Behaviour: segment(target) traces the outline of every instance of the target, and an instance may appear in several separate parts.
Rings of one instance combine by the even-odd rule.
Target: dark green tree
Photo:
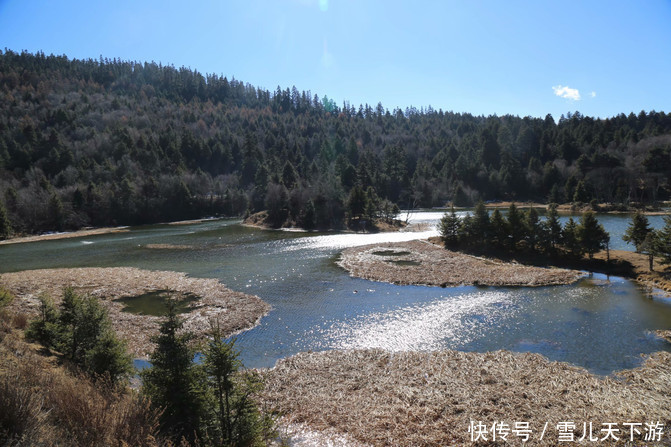
[[[0,240],[6,239],[10,237],[12,233],[12,227],[4,205],[3,201],[0,200]]]
[[[150,398],[153,406],[163,411],[161,418],[161,431],[177,441],[183,437],[189,442],[205,438],[205,423],[208,418],[205,379],[201,368],[193,362],[195,351],[192,345],[193,335],[182,331],[183,323],[177,314],[174,301],[169,301],[167,318],[161,323],[159,335],[153,338],[156,348],[150,357],[151,367],[141,372],[143,382],[142,393]]]
[[[449,212],[444,214],[439,223],[439,230],[441,237],[443,240],[446,248],[455,248],[459,245],[459,240],[461,223],[459,218],[456,214],[453,206]]]
[[[526,230],[526,239],[529,245],[529,248],[534,252],[537,248],[539,243],[542,239],[541,230],[541,226],[538,214],[534,207],[530,207],[526,213],[525,212],[524,223]]]
[[[522,214],[521,214],[513,202],[511,204],[508,211],[507,219],[508,227],[510,231],[510,239],[511,249],[515,250],[519,241],[523,238],[526,232]]]
[[[562,231],[562,238],[563,244],[566,250],[572,255],[577,257],[581,256],[583,252],[583,248],[579,239],[578,230],[578,225],[571,216],[564,227]]]
[[[577,232],[578,240],[584,250],[588,255],[591,260],[594,254],[599,251],[607,248],[610,237],[603,227],[598,221],[594,212],[588,211],[582,214],[580,225],[578,225]]]
[[[671,216],[664,216],[664,227],[656,231],[656,236],[654,246],[654,250],[655,254],[661,257],[661,263],[665,265],[671,264]]]
[[[625,242],[634,244],[637,253],[641,251],[641,246],[652,229],[649,225],[649,222],[646,216],[639,211],[634,215],[630,224],[622,237]]]
[[[350,220],[356,219],[364,217],[369,206],[368,196],[361,186],[357,183],[351,190],[346,203],[346,207],[348,214]]]
[[[506,247],[510,233],[508,225],[501,212],[497,209],[495,209],[492,214],[490,221],[491,235],[491,239],[494,246],[498,248],[502,248]]]
[[[557,246],[561,243],[561,239],[562,229],[557,210],[557,203],[549,203],[545,224],[547,231],[548,236],[548,240],[552,250],[555,250]]]
[[[132,371],[132,359],[127,350],[126,344],[119,339],[112,328],[109,315],[98,299],[92,296],[80,296],[71,288],[65,288],[60,309],[56,309],[49,298],[45,296],[40,298],[41,303],[40,318],[32,322],[26,335],[50,348],[57,349],[95,378],[104,377],[116,384],[128,378]]]
[[[485,247],[490,238],[490,219],[489,214],[483,202],[480,200],[476,205],[474,210],[471,230],[471,234],[474,244]]]
[[[262,387],[262,382],[253,373],[240,371],[242,364],[239,358],[239,352],[234,348],[235,340],[225,341],[222,332],[218,323],[213,323],[209,336],[211,337],[203,353],[204,358],[203,367],[208,377],[208,383],[215,400],[217,427],[214,436],[216,445],[222,445],[240,447],[262,445],[268,434],[263,432],[268,428],[272,428],[272,421],[265,420],[253,399],[253,394],[258,392]]]

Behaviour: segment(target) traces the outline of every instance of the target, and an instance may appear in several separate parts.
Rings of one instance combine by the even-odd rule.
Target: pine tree
[[[439,230],[441,237],[443,240],[446,248],[454,248],[458,246],[461,223],[455,212],[454,207],[451,207],[450,213],[445,213],[441,219],[439,225]]]
[[[652,229],[649,225],[649,222],[646,216],[639,211],[632,217],[632,221],[622,237],[625,242],[634,244],[637,253],[641,251],[641,246]]]
[[[507,223],[503,217],[502,213],[497,209],[495,209],[492,214],[490,221],[492,240],[493,243],[496,247],[501,248],[505,247],[510,233]]]
[[[657,255],[661,256],[662,260],[661,261],[662,264],[667,265],[671,264],[671,216],[665,216],[664,219],[665,224],[664,227],[656,232],[657,236],[654,246],[654,250]]]
[[[582,256],[583,250],[578,237],[578,226],[571,216],[568,221],[565,225],[562,231],[562,238],[563,244],[566,250],[574,256]]]
[[[518,242],[522,239],[525,233],[524,223],[521,214],[513,202],[510,206],[509,209],[507,219],[511,237],[510,239],[511,245],[511,249],[515,251]]]
[[[548,211],[545,223],[548,233],[549,240],[552,250],[556,249],[557,245],[559,245],[561,241],[561,235],[562,229],[557,210],[557,203],[551,203],[548,208]]]
[[[485,207],[481,199],[476,205],[473,216],[472,227],[472,237],[475,245],[485,246],[490,236],[490,220],[488,212]]]
[[[0,199],[0,241],[8,238],[11,236],[12,230],[11,224],[5,208],[4,204]]]
[[[242,362],[238,359],[239,353],[235,348],[235,340],[225,341],[222,332],[218,323],[213,323],[210,334],[211,338],[206,347],[204,353],[203,367],[208,377],[208,383],[215,400],[217,427],[214,434],[216,445],[238,446],[242,447],[258,444],[264,435],[264,431],[267,427],[264,420],[252,398],[252,394],[258,392],[262,387],[262,382],[252,373],[238,371],[242,366]]]
[[[153,338],[156,348],[150,357],[151,367],[144,370],[141,374],[143,382],[142,392],[150,398],[153,406],[164,411],[161,416],[161,430],[178,441],[183,437],[189,441],[202,437],[204,422],[207,418],[206,409],[206,392],[203,386],[204,377],[201,370],[193,361],[195,353],[190,344],[194,336],[190,333],[182,333],[183,321],[177,316],[174,301],[169,301],[168,315],[161,325],[159,335]]]
[[[583,248],[588,254],[590,259],[592,259],[594,254],[595,253],[603,249],[607,248],[610,237],[603,227],[598,221],[593,211],[588,211],[582,214],[580,225],[579,223],[577,230],[578,240]]]
[[[527,212],[525,216],[524,223],[526,230],[526,239],[529,244],[529,248],[533,251],[535,251],[538,243],[541,239],[541,227],[539,218],[538,213],[533,207],[530,207]]]

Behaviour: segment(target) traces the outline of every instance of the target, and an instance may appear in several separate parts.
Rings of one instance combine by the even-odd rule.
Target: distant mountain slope
[[[66,57],[6,51],[0,54],[0,198],[15,232],[35,232],[119,224],[138,224],[215,215],[235,215],[266,209],[278,223],[287,219],[304,226],[331,227],[340,225],[346,219],[382,213],[394,203],[404,207],[444,205],[448,200],[464,206],[479,198],[494,199],[573,201],[649,202],[668,198],[671,169],[671,116],[661,112],[621,115],[603,120],[570,113],[555,123],[553,117],[477,116],[425,109],[387,110],[382,106],[337,106],[332,100],[292,88],[272,92],[240,82],[183,68],[113,60],[70,60]]]

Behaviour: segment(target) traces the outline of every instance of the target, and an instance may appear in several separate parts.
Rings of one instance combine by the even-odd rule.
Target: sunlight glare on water
[[[361,349],[378,348],[390,351],[402,351],[411,350],[430,351],[455,347],[472,341],[475,333],[479,336],[483,325],[494,318],[494,315],[510,311],[506,309],[511,303],[507,293],[493,291],[459,295],[436,301],[427,305],[413,305],[383,313],[375,313],[335,323],[326,331],[325,338],[332,341],[331,349]]]

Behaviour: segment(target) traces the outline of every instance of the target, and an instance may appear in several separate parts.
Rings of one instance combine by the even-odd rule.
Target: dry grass
[[[136,356],[146,358],[153,348],[149,338],[158,331],[160,317],[138,315],[120,311],[124,307],[113,299],[128,296],[136,296],[147,292],[159,290],[170,290],[181,294],[192,293],[201,298],[189,305],[195,309],[183,316],[185,329],[202,336],[208,329],[210,319],[219,319],[224,334],[229,335],[251,328],[269,311],[269,305],[257,297],[228,289],[216,279],[189,278],[184,273],[161,271],[151,271],[125,267],[121,268],[85,268],[33,270],[0,275],[0,283],[18,297],[11,306],[18,313],[36,315],[39,307],[38,297],[42,293],[47,293],[58,302],[64,288],[69,286],[82,293],[87,293],[100,298],[109,311],[114,328],[121,337],[128,341],[130,351]]]
[[[477,285],[498,286],[541,286],[573,283],[583,275],[580,271],[554,268],[535,267],[486,259],[447,250],[424,241],[408,241],[410,242],[389,243],[350,248],[343,251],[339,265],[349,271],[352,275],[366,279],[397,284],[413,284],[437,286]],[[394,256],[375,254],[375,252],[395,252]],[[399,266],[398,261],[407,263]]]
[[[669,342],[670,344],[671,342],[671,330],[658,330],[654,332],[658,335],[658,336],[663,338]]]
[[[592,422],[598,434],[602,423],[646,422],[659,421],[666,424],[665,433],[671,428],[671,353],[657,353],[648,358],[643,367],[622,372],[615,377],[601,378],[565,363],[551,362],[539,354],[517,354],[505,351],[478,353],[447,351],[428,353],[409,352],[391,353],[379,350],[304,353],[279,361],[275,368],[265,372],[264,401],[284,413],[287,421],[308,425],[315,430],[337,431],[364,444],[376,446],[441,446],[470,444],[469,421],[481,421],[490,425],[496,421],[504,421],[512,427],[515,422],[529,422],[533,432],[529,445],[558,445],[557,422],[574,421],[576,438],[582,437],[583,422]],[[546,421],[549,430],[543,442],[538,440]],[[520,445],[519,439],[510,444]]]
[[[153,447],[160,444],[156,437],[158,430],[158,413],[150,407],[149,403],[133,391],[113,388],[100,383],[93,384],[88,378],[70,372],[59,364],[58,357],[41,355],[43,351],[39,346],[24,342],[21,332],[12,331],[0,341],[0,444],[16,446],[121,446],[125,445]]]

